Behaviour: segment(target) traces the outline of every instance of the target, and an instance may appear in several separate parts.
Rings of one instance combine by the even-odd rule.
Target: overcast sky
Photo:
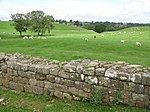
[[[146,23],[150,23],[150,0],[0,0],[0,20],[9,20],[11,14],[22,13],[26,14],[28,12],[35,10],[40,10],[44,11],[46,15],[51,15],[56,19],[61,19],[68,20],[73,19],[71,20],[88,21],[104,21],[115,22],[119,22]]]

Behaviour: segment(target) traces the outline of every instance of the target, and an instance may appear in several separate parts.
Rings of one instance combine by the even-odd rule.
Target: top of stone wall
[[[70,73],[74,73],[83,74],[89,76],[99,76],[118,79],[120,80],[133,82],[135,83],[139,83],[147,85],[150,85],[149,81],[150,77],[150,67],[148,68],[149,67],[146,68],[140,65],[134,65],[124,62],[107,62],[95,60],[73,60],[69,62],[62,62],[55,60],[51,61],[37,57],[33,57],[19,54],[20,53],[10,54],[0,53],[0,63],[6,63],[8,67],[9,67],[16,70],[29,71],[38,72],[42,74],[47,74],[49,73],[49,69],[58,69],[62,71]],[[144,80],[143,82],[141,81]]]

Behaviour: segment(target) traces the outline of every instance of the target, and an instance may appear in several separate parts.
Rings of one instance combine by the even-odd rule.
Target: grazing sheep
[[[121,32],[118,32],[118,34],[121,34]]]
[[[121,40],[121,43],[124,44],[125,42],[125,40]]]
[[[1,36],[0,39],[2,39]]]
[[[40,39],[40,36],[37,38]]]
[[[83,39],[87,42],[88,40],[88,38]]]
[[[4,35],[6,32],[3,32]]]
[[[123,32],[126,33],[126,31]]]
[[[28,37],[26,36],[24,36],[23,39],[28,39]]]
[[[29,39],[33,39],[33,35],[28,37]]]
[[[142,34],[142,32],[139,33]]]
[[[141,46],[141,43],[140,42],[136,42],[137,47],[138,46]]]
[[[101,34],[102,37],[104,37],[104,34]]]

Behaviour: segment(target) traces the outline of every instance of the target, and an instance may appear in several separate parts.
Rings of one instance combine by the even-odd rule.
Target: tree
[[[26,32],[27,28],[27,24],[26,17],[24,14],[22,14],[16,13],[18,14],[13,14],[11,15],[12,21],[14,21],[13,25],[17,32],[18,31],[20,34],[20,36],[22,36],[22,32]]]
[[[94,31],[98,32],[99,33],[104,32],[106,29],[106,25],[102,24],[96,24],[95,27]]]
[[[30,30],[34,32],[38,33],[38,35],[43,35],[48,29],[48,33],[50,33],[50,30],[54,27],[53,24],[54,20],[53,16],[46,15],[46,17],[43,11],[33,11],[28,13],[27,14],[27,20],[30,27]]]

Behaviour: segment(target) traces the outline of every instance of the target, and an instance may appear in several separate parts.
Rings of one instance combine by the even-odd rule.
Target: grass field
[[[95,106],[88,103],[85,103],[77,101],[62,100],[52,97],[46,97],[32,94],[22,93],[15,93],[11,91],[1,90],[0,88],[0,97],[5,98],[4,103],[5,101],[5,105],[0,104],[0,112],[149,112],[149,110],[135,107],[131,107],[123,105],[119,105],[115,106],[114,105],[108,106],[101,105],[99,106]]]
[[[17,52],[28,55],[37,56],[51,60],[58,60],[62,61],[76,59],[87,59],[109,61],[125,61],[134,64],[140,64],[144,66],[150,66],[150,27],[137,27],[125,29],[119,31],[113,32],[105,32],[103,37],[102,35],[95,32],[80,28],[76,27],[59,24],[55,24],[55,29],[51,31],[51,35],[46,34],[47,39],[38,39],[35,33],[27,32],[22,34],[26,34],[35,35],[33,40],[23,40],[19,35],[13,28],[13,26],[10,26],[11,22],[4,22],[0,21],[0,37],[3,39],[0,39],[0,52],[11,53],[15,53]],[[105,106],[93,106],[87,103],[78,102],[72,101],[61,100],[54,98],[48,98],[40,96],[36,96],[32,94],[27,94],[23,93],[19,94],[8,91],[2,90],[0,88],[0,97],[4,97],[6,99],[7,103],[5,106],[0,104],[0,112],[29,112],[35,109],[46,112],[148,112],[148,110],[138,108],[122,106],[111,106],[113,107]],[[136,46],[134,42],[138,41],[142,43],[141,47]],[[120,42],[123,38],[125,40],[125,44],[121,44]],[[83,38],[88,38],[87,43]],[[92,38],[96,35],[97,38]],[[121,32],[121,34],[117,33]]]
[[[51,37],[46,34],[47,39],[46,40],[38,39],[36,35],[33,40],[24,40],[20,37],[17,35],[19,35],[13,28],[13,26],[10,26],[10,22],[0,22],[0,37],[2,38],[0,41],[0,52],[13,53],[17,52],[34,56],[38,56],[52,60],[54,60],[53,59],[62,61],[76,59],[90,59],[94,60],[113,61],[125,61],[134,64],[140,64],[145,66],[149,66],[150,64],[150,27],[137,27],[125,29],[119,31],[113,32],[107,32],[103,33],[104,37],[101,36],[101,34],[96,33],[93,31],[86,30],[81,28],[59,24],[55,24],[55,28],[51,33]],[[142,43],[141,47],[136,46],[134,42],[138,41]],[[120,42],[123,38],[125,40],[125,44],[121,44]],[[22,34],[28,34],[37,35],[33,33],[28,32]],[[88,38],[88,42],[84,41],[84,38]],[[98,38],[93,38],[94,36],[95,34]],[[3,32],[7,32],[4,35]],[[122,32],[119,35],[118,32]],[[141,32],[142,34],[139,33]]]

